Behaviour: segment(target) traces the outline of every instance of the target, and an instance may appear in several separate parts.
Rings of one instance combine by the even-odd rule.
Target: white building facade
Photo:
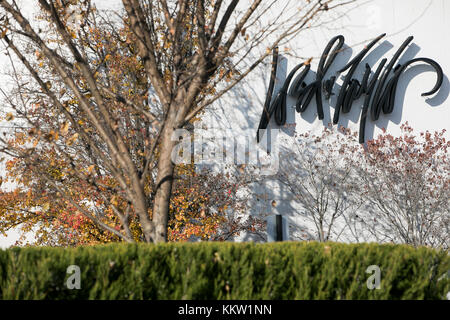
[[[396,81],[391,83],[391,91],[384,90],[387,113],[380,109],[374,121],[368,108],[363,140],[375,139],[384,129],[394,136],[400,134],[400,125],[407,122],[416,132],[450,130],[449,80],[447,74],[450,69],[450,45],[448,33],[450,25],[450,2],[443,0],[373,0],[360,2],[353,6],[346,7],[336,14],[337,19],[326,21],[320,26],[306,30],[280,48],[272,98],[272,104],[291,71],[302,63],[312,58],[307,75],[300,80],[308,87],[320,78],[319,89],[322,102],[322,111],[318,110],[315,94],[303,112],[296,112],[296,98],[287,91],[285,113],[280,125],[276,123],[274,112],[265,128],[272,129],[272,146],[287,146],[294,141],[294,134],[307,132],[319,134],[326,125],[334,122],[334,126],[341,126],[360,132],[361,115],[364,111],[364,95],[353,102],[349,112],[342,112],[345,98],[338,95],[349,95],[351,78],[364,85],[364,75],[369,65],[367,87],[380,66],[380,73],[372,94],[382,100],[383,91],[377,93],[376,86],[382,81],[384,69],[392,67],[385,81],[385,86],[396,75],[395,71],[400,70]],[[270,81],[270,58],[244,82],[208,111],[199,127],[223,131],[223,137],[233,136],[239,143],[252,145],[248,153],[255,150],[256,141],[251,141],[256,135]],[[293,239],[315,239],[312,223],[302,214],[303,209],[295,200],[292,194],[267,173],[267,178],[254,191],[254,202],[251,206],[253,214],[281,214],[289,216],[294,228]],[[331,39],[335,40],[327,58],[336,46],[340,48],[325,74],[320,75],[320,59]],[[292,77],[289,89],[295,87],[297,77],[307,65],[303,65]],[[350,64],[365,48],[369,49],[354,65]],[[339,98],[341,105],[338,120],[335,114]],[[389,96],[393,91],[396,96],[389,101]],[[323,88],[332,85],[328,93]],[[303,93],[306,100],[309,92]],[[340,70],[348,64],[347,70]],[[344,237],[335,240],[348,240]],[[343,85],[348,89],[341,91]],[[345,78],[351,72],[352,77]]]

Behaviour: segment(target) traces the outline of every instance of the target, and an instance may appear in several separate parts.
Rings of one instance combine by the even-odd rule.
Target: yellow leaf
[[[91,174],[95,167],[95,165],[90,165],[87,169],[88,173]]]
[[[4,38],[8,30],[6,27],[1,33],[0,36],[1,39]]]
[[[53,130],[52,130],[46,135],[46,139],[50,141],[57,140],[58,140],[59,136],[58,132],[56,132]]]
[[[115,194],[111,199],[111,201],[110,201],[112,205],[117,206],[118,204],[117,196]]]
[[[64,122],[61,126],[61,129],[60,130],[62,135],[66,135],[68,132],[69,127],[69,123],[68,122]]]
[[[70,137],[67,141],[66,143],[69,147],[70,146],[77,140],[79,135],[77,134],[79,133],[76,133]]]
[[[8,121],[10,121],[14,119],[14,115],[10,112],[8,114],[7,112],[6,119]]]
[[[47,202],[42,205],[42,209],[45,211],[48,211],[50,206],[51,205]]]

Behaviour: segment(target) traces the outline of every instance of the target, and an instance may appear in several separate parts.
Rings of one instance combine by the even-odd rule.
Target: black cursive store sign
[[[382,59],[372,76],[372,68],[366,62],[364,76],[360,82],[352,76],[368,51],[386,34],[381,34],[366,46],[349,62],[337,72],[349,71],[344,77],[342,86],[338,94],[333,119],[333,124],[338,124],[340,113],[348,113],[351,109],[353,102],[363,96],[364,98],[360,121],[359,142],[364,144],[365,138],[365,126],[367,117],[369,113],[372,120],[377,121],[382,110],[385,115],[393,112],[397,85],[401,75],[409,65],[418,62],[428,64],[433,67],[437,75],[437,80],[434,87],[429,91],[421,94],[426,97],[437,92],[443,81],[443,71],[439,64],[430,58],[414,58],[402,64],[394,66],[402,53],[413,39],[412,35],[406,39],[386,66],[387,58]],[[286,122],[286,100],[288,95],[296,99],[295,110],[300,113],[305,111],[314,97],[316,101],[318,118],[324,119],[322,99],[322,92],[327,99],[331,96],[336,76],[324,80],[327,71],[344,45],[344,37],[340,35],[331,39],[324,50],[318,65],[315,82],[306,85],[304,81],[310,69],[309,61],[297,65],[288,75],[283,85],[273,100],[272,98],[278,59],[278,49],[274,49],[271,77],[262,115],[258,128],[257,141],[260,141],[260,129],[266,129],[273,114],[276,125],[283,126]],[[296,78],[292,82],[293,76],[300,70]]]

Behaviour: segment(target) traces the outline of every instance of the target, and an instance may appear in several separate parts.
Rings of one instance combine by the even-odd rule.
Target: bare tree
[[[338,240],[349,225],[350,218],[355,216],[362,202],[354,196],[358,188],[353,184],[354,174],[353,169],[347,165],[346,157],[349,150],[358,151],[360,146],[348,130],[341,130],[341,134],[331,127],[325,127],[321,135],[307,134],[296,134],[293,143],[280,153],[280,167],[278,175],[279,181],[289,188],[294,196],[294,201],[298,203],[304,211],[305,218],[313,222],[319,241]]]
[[[14,115],[7,114],[8,121],[16,118],[15,126],[26,126],[22,133],[26,142],[22,144],[3,138],[3,152],[16,159],[21,159],[33,178],[39,177],[39,187],[63,198],[86,217],[94,221],[100,227],[127,241],[132,241],[129,221],[136,215],[146,242],[167,241],[167,225],[174,170],[171,154],[175,144],[174,132],[192,122],[202,110],[224,95],[260,64],[272,50],[305,28],[319,24],[322,15],[347,2],[331,1],[286,1],[280,8],[280,2],[256,0],[251,2],[198,0],[156,1],[122,0],[124,14],[106,16],[99,13],[88,0],[37,0],[40,9],[38,22],[29,21],[15,0],[0,0],[2,37],[10,52],[15,54],[27,71],[28,78],[16,72],[16,94],[6,96]],[[102,220],[102,213],[84,203],[80,203],[72,188],[75,184],[100,196],[113,210],[123,227],[119,230],[113,228]],[[55,174],[52,158],[64,162],[62,173]],[[116,206],[115,195],[127,200],[123,209]],[[249,62],[249,53],[258,57]]]

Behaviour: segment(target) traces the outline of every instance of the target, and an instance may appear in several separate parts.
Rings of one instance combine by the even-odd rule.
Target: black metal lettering
[[[431,90],[422,94],[422,96],[432,95],[438,91],[443,81],[443,70],[437,62],[428,58],[414,58],[401,65],[394,66],[400,56],[413,39],[412,35],[408,37],[394,55],[386,67],[387,58],[382,59],[373,76],[371,76],[371,67],[366,63],[365,71],[361,82],[353,77],[354,73],[365,56],[376,43],[386,35],[382,34],[373,40],[339,71],[341,73],[349,69],[344,78],[343,83],[339,92],[332,123],[337,124],[339,120],[340,112],[345,113],[350,112],[353,102],[365,95],[360,118],[359,143],[365,143],[365,130],[367,118],[369,112],[373,121],[378,120],[381,112],[388,114],[393,112],[394,108],[397,85],[401,75],[409,65],[418,62],[423,62],[433,67],[437,75],[436,83]],[[288,94],[296,99],[295,110],[300,113],[306,111],[314,95],[316,98],[318,118],[323,119],[322,89],[326,100],[330,98],[336,77],[334,76],[327,80],[322,80],[344,44],[344,37],[340,35],[331,39],[327,45],[320,59],[315,81],[307,85],[304,81],[310,69],[309,61],[297,65],[289,74],[280,90],[271,103],[278,58],[278,51],[274,50],[274,59],[271,78],[262,116],[258,128],[257,140],[259,143],[259,129],[266,129],[272,115],[277,125],[284,125],[286,121],[286,98]],[[302,68],[303,69],[294,80],[291,86],[289,86],[295,73]],[[393,76],[388,80],[392,70]]]

